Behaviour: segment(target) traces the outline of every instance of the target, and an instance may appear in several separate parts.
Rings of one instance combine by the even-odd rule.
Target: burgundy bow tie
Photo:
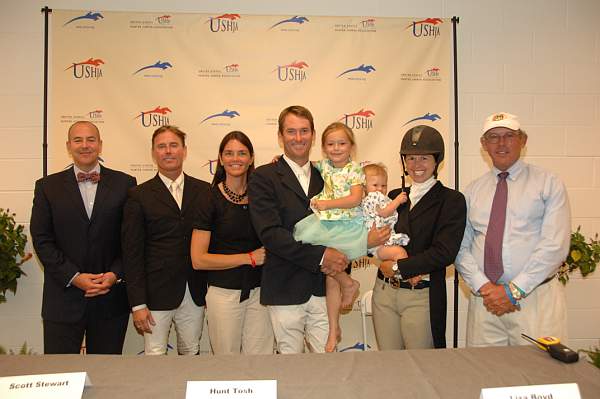
[[[80,182],[85,182],[89,181],[95,184],[100,180],[100,175],[99,173],[94,171],[94,172],[89,173],[85,173],[81,172],[77,173],[77,181]]]

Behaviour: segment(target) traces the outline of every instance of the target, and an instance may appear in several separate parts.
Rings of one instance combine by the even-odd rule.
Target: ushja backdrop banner
[[[100,128],[103,142],[102,158],[107,166],[135,175],[141,183],[157,173],[151,157],[151,133],[163,124],[177,125],[187,133],[188,156],[184,168],[187,173],[208,181],[212,179],[220,140],[228,131],[241,130],[251,138],[255,149],[257,166],[267,162],[282,151],[277,138],[277,117],[283,108],[295,104],[305,105],[314,114],[317,136],[311,159],[321,159],[320,136],[326,125],[334,121],[342,121],[352,128],[356,136],[356,159],[361,162],[383,162],[389,169],[390,187],[399,186],[401,179],[399,152],[401,138],[408,129],[419,124],[432,125],[448,138],[450,105],[451,53],[451,21],[439,18],[320,17],[302,15],[264,16],[227,13],[216,14],[115,12],[70,10],[53,10],[51,32],[51,70],[49,136],[49,172],[60,171],[72,162],[65,149],[67,127],[76,120],[90,120]],[[341,319],[345,327],[342,349],[362,344],[359,311]],[[366,258],[355,263],[356,275],[361,282],[363,292],[373,286],[374,268]],[[440,171],[443,181],[449,175],[447,166]]]

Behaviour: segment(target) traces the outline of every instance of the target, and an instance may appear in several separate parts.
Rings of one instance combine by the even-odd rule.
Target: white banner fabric
[[[433,126],[442,133],[446,141],[446,161],[449,153],[451,66],[451,20],[441,18],[409,18],[239,15],[235,13],[218,14],[117,12],[78,10],[52,10],[49,139],[49,172],[59,171],[71,163],[65,147],[68,126],[78,120],[90,120],[99,126],[103,142],[102,158],[107,166],[135,175],[140,183],[157,173],[150,152],[152,132],[163,123],[179,126],[187,135],[188,156],[183,170],[196,177],[211,182],[220,141],[228,131],[241,130],[251,138],[255,149],[257,165],[265,163],[282,152],[277,139],[277,118],[283,108],[296,104],[307,106],[314,115],[317,135],[311,159],[321,159],[320,138],[322,130],[332,121],[342,121],[352,128],[356,136],[356,159],[361,162],[382,162],[389,168],[389,187],[398,187],[401,181],[399,154],[401,137],[409,128],[421,124]],[[345,333],[341,348],[352,348],[362,340],[359,311],[357,305],[352,315],[343,317],[342,326],[353,325]],[[372,288],[374,268],[366,260],[355,263],[355,269],[366,269],[361,291]],[[440,178],[447,182],[450,168],[441,168]]]

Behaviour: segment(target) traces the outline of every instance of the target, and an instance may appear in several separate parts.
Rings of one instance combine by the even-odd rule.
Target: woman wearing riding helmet
[[[398,208],[399,217],[394,229],[398,233],[405,233],[411,238],[406,248],[408,258],[381,263],[373,291],[373,315],[376,339],[380,350],[393,349],[446,348],[445,332],[446,324],[446,286],[445,277],[446,267],[453,263],[459,249],[465,228],[466,214],[466,205],[464,197],[460,192],[445,187],[437,178],[437,170],[444,157],[444,143],[439,131],[429,126],[421,125],[409,129],[403,137],[400,151],[403,175],[408,175],[412,181],[411,186],[392,190],[388,196],[393,199],[403,191],[408,193],[408,202]]]

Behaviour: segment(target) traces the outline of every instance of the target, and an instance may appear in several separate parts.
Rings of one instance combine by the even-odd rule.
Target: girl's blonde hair
[[[363,171],[366,177],[367,176],[381,176],[385,178],[387,180],[388,177],[387,170],[384,164],[380,163],[373,163],[363,166]]]
[[[322,134],[322,147],[326,146],[325,145],[326,139],[328,135],[335,131],[340,130],[344,131],[344,132],[353,146],[355,145],[355,139],[354,134],[351,128],[349,128],[346,124],[339,122],[333,122],[326,127]]]

